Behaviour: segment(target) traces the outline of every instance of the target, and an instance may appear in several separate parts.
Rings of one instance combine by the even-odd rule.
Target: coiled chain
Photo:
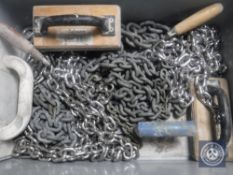
[[[96,53],[79,53],[75,52],[53,53],[46,54],[53,66],[46,68],[35,63],[31,57],[27,60],[33,68],[35,77],[34,88],[33,113],[31,121],[23,135],[17,138],[14,153],[14,157],[23,157],[56,162],[61,162],[77,160],[90,160],[95,161],[110,160],[114,161],[135,159],[138,155],[140,141],[134,134],[134,129],[138,122],[152,120],[166,120],[172,117],[179,117],[185,115],[187,109],[193,101],[193,97],[190,91],[190,84],[195,81],[197,94],[203,103],[211,106],[212,102],[206,84],[208,77],[221,75],[226,69],[222,62],[222,58],[219,52],[219,39],[215,29],[205,26],[195,30],[184,36],[169,38],[165,37],[169,27],[150,21],[146,21],[139,24],[129,23],[122,27],[122,39],[123,45],[121,50],[116,52]],[[29,28],[23,34],[30,40],[33,34]]]

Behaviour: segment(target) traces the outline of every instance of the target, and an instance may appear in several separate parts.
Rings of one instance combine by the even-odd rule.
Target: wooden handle
[[[11,27],[5,24],[0,22],[0,38],[2,38],[9,43],[14,47],[19,49],[23,51],[27,54],[31,54],[33,58],[37,59],[37,60],[41,61],[46,65],[50,65],[50,64],[42,54],[27,40],[19,33]]]
[[[205,23],[211,19],[215,17],[223,11],[223,5],[220,3],[215,3],[201,10],[190,16],[176,25],[175,26],[173,29],[173,30],[175,33],[175,34],[179,35],[187,32]]]

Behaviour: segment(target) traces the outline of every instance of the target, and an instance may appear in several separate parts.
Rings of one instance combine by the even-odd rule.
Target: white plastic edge
[[[19,78],[18,100],[17,112],[16,116],[13,121],[6,125],[7,126],[0,127],[0,141],[3,141],[10,140],[16,137],[25,130],[30,120],[32,111],[33,88],[33,74],[31,69],[29,65],[22,59],[16,56],[4,56],[3,60],[2,58],[4,68],[10,69],[16,72]]]

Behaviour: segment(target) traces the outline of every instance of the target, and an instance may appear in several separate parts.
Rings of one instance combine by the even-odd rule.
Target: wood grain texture
[[[120,7],[116,5],[56,5],[54,6],[35,6],[33,9],[33,17],[38,16],[50,16],[70,14],[88,15],[95,16],[115,16],[115,36],[103,36],[99,30],[95,27],[89,26],[59,26],[49,27],[48,31],[48,35],[41,37],[42,36],[37,36],[33,38],[33,42],[35,46],[39,49],[46,50],[55,50],[53,51],[60,50],[90,50],[113,49],[119,49],[121,45],[121,14]],[[63,38],[63,34],[68,32],[71,35]],[[80,35],[75,35],[75,32],[79,32],[84,32]]]
[[[220,14],[223,10],[223,5],[220,3],[216,3],[214,4],[209,6],[197,12],[179,23],[174,27],[174,29],[177,35],[179,35],[187,32],[203,24]]]
[[[199,145],[199,141],[204,140],[211,140],[216,139],[216,132],[213,121],[213,117],[212,117],[207,109],[196,97],[195,90],[194,92],[194,88],[192,85],[191,90],[195,98],[195,99],[191,107],[192,108],[191,113],[192,119],[195,121],[197,129],[197,134],[193,139],[193,148],[194,148],[192,156],[194,160],[199,160],[200,150]],[[213,81],[213,79],[217,81],[218,81],[219,85],[229,97],[229,92],[227,80],[222,78],[211,78]],[[227,147],[228,152],[227,161],[233,161],[233,129],[232,131],[231,138]]]

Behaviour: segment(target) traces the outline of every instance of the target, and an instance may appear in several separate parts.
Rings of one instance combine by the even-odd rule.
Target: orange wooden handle
[[[211,5],[210,5],[190,16],[176,25],[175,26],[173,29],[176,34],[179,35],[187,32],[203,24],[220,14],[223,10],[224,9],[222,4],[220,3],[216,3]]]

